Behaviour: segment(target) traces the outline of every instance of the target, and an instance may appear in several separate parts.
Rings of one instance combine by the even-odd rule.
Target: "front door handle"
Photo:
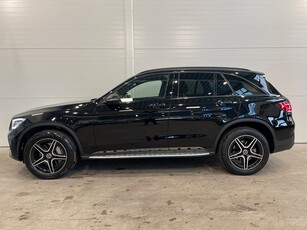
[[[161,108],[165,108],[165,103],[153,103],[148,106],[149,109],[153,109],[156,110]]]

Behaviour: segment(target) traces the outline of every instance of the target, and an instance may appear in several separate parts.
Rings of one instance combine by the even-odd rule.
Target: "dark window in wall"
[[[259,95],[264,94],[264,92],[258,88],[247,81],[243,79],[230,75],[224,75],[224,76],[228,81],[236,94],[239,95]]]
[[[229,83],[226,81],[224,79],[221,75],[217,75],[217,95],[235,95],[229,86]]]
[[[179,82],[179,97],[195,97],[210,96],[214,95],[214,81],[213,74],[209,73],[193,72],[189,72],[191,73],[180,73]]]

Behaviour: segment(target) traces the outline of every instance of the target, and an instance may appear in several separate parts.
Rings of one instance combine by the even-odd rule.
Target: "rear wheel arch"
[[[229,124],[222,129],[218,135],[218,136],[215,143],[215,152],[217,152],[219,146],[221,141],[223,138],[223,136],[231,130],[236,128],[243,127],[249,127],[257,130],[264,135],[267,140],[269,144],[270,152],[274,152],[275,145],[275,141],[273,131],[271,127],[263,121],[259,120],[251,119],[240,119]]]
[[[72,130],[68,129],[66,126],[59,124],[51,124],[47,123],[45,124],[40,124],[31,126],[23,132],[20,138],[19,144],[18,147],[18,156],[19,160],[23,161],[23,150],[27,141],[29,140],[29,138],[39,132],[46,130],[57,130],[62,132],[69,136],[75,143],[77,148],[77,155],[81,155],[83,152],[83,150],[79,140]]]

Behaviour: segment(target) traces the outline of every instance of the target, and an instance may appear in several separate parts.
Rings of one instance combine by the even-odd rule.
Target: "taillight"
[[[283,101],[285,102],[281,102],[276,105],[282,110],[286,112],[292,112],[292,106],[290,102],[288,101]]]

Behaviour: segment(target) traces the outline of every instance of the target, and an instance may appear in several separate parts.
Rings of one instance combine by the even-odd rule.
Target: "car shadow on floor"
[[[207,170],[208,172],[217,171],[223,172],[218,159],[216,155],[201,157],[177,158],[151,158],[129,159],[115,159],[93,160],[79,160],[76,166],[71,175],[71,177],[77,177],[83,175],[93,175],[102,172],[103,174],[126,173],[164,173],[179,172],[186,171],[186,169],[192,169],[189,171],[193,171]]]

